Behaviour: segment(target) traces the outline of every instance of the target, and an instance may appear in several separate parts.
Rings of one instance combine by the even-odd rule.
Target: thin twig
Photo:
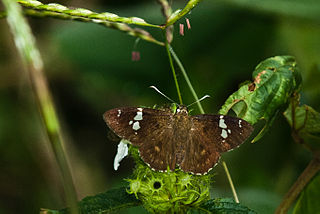
[[[193,96],[195,101],[199,100],[199,99],[195,91],[187,74],[180,60],[176,54],[175,53],[171,46],[169,44],[169,49],[172,55],[180,69],[190,90]],[[203,113],[204,115],[204,111],[200,102],[197,102],[198,107],[202,115]]]
[[[227,166],[225,161],[222,161],[222,164],[227,176],[230,186],[231,189],[236,203],[239,203],[239,200],[234,186],[233,183],[232,179]]]
[[[167,23],[172,13],[172,9],[170,5],[167,0],[157,0],[162,7],[162,12],[165,18],[166,22]],[[174,26],[172,25],[168,26],[167,26],[165,30],[166,30],[166,38],[169,44],[172,42],[173,38],[173,32]]]
[[[183,103],[180,90],[178,81],[176,75],[176,74],[173,63],[172,59],[171,54],[172,53],[170,49],[171,49],[171,46],[169,45],[167,39],[165,43],[165,44],[168,56],[171,69],[172,70],[173,76],[175,83],[179,99],[180,104],[184,104]]]

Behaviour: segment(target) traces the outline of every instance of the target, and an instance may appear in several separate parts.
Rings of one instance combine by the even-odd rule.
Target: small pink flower
[[[136,51],[132,51],[132,59],[131,57],[132,61],[139,61],[140,59],[140,52]]]
[[[188,30],[191,29],[191,25],[189,20],[190,19],[186,18],[186,22]]]
[[[185,25],[181,24],[179,25],[180,29],[179,33],[180,31],[180,35],[184,36],[184,26]]]

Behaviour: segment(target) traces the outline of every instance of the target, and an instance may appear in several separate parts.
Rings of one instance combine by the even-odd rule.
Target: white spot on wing
[[[231,134],[231,130],[229,129],[227,130],[229,134]]]
[[[242,127],[241,122],[243,121],[241,120],[240,119],[238,123],[240,128]]]
[[[219,127],[223,129],[228,127],[227,126],[227,124],[226,126],[225,121],[223,118],[223,116],[220,116],[219,125]]]
[[[122,159],[128,155],[128,148],[127,143],[128,145],[129,141],[122,139],[118,145],[117,153],[114,159],[114,170],[117,170],[120,164],[119,164]]]
[[[142,120],[143,119],[142,115],[142,111],[138,111],[136,117],[135,115],[134,120]]]
[[[119,108],[118,111],[117,117],[120,117],[121,113],[121,110]]]
[[[140,126],[138,121],[134,122],[132,127],[134,131],[135,129],[136,131],[140,129]]]
[[[133,123],[133,121],[129,121],[129,125],[132,125]]]
[[[222,129],[221,135],[223,138],[227,138],[228,136],[227,131],[224,129]]]

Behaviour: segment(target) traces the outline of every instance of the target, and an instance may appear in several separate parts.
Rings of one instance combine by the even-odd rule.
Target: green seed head
[[[153,213],[173,212],[176,213],[184,213],[188,208],[197,206],[203,202],[209,199],[209,189],[213,174],[201,175],[203,176],[189,174],[177,169],[173,171],[168,170],[167,172],[157,172],[152,170],[145,164],[139,158],[136,162],[136,167],[134,171],[132,179],[127,179],[129,186],[128,193],[135,195],[137,199],[141,200],[145,208],[149,211]],[[132,156],[137,159],[136,155]]]

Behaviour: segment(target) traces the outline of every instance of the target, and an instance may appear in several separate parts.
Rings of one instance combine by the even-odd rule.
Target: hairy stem
[[[278,207],[275,212],[275,214],[283,214],[287,213],[289,209],[301,192],[309,182],[320,170],[320,157],[319,155],[315,155],[313,159],[311,160],[306,168],[289,190],[284,197],[281,203]]]
[[[55,155],[59,167],[61,172],[66,199],[72,213],[78,213],[77,206],[77,201],[76,194],[69,166],[64,152],[62,136],[54,105],[51,97],[46,78],[43,72],[43,63],[39,52],[35,45],[35,41],[30,28],[22,15],[21,7],[14,0],[2,0],[7,11],[7,19],[15,41],[18,50],[25,64],[25,66],[31,81],[32,88],[34,92],[44,124],[48,137],[50,143]]]
[[[73,20],[84,18],[91,20],[93,22],[99,23],[105,21],[136,25],[157,28],[162,28],[161,26],[153,24],[148,23],[144,20],[138,17],[121,17],[115,14],[107,12],[102,13],[98,13],[91,11],[87,9],[80,8],[72,9],[60,4],[43,4],[42,2],[34,0],[33,1],[25,0],[20,0],[17,2],[26,8],[31,10],[38,11],[45,15],[55,17],[59,16],[66,19],[75,19]]]
[[[23,11],[24,14],[29,16],[42,18],[45,17],[49,17],[61,19],[66,20],[72,20],[84,22],[90,22],[121,31],[129,35],[140,38],[146,41],[151,42],[158,45],[164,46],[164,43],[161,42],[152,37],[150,33],[140,28],[133,28],[128,25],[135,25],[162,29],[166,28],[164,26],[156,25],[145,22],[144,20],[138,17],[121,17],[115,14],[109,13],[110,12],[98,13],[94,12],[87,9],[80,8],[72,9],[60,4],[52,3],[54,4],[44,4],[40,2],[35,0],[31,1],[23,0],[19,0],[18,3],[23,6],[24,10]],[[2,10],[0,13],[0,18],[6,17],[6,13]]]

